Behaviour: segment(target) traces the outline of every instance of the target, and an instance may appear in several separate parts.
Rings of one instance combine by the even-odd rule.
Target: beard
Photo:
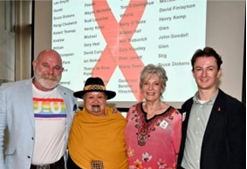
[[[39,84],[43,87],[47,89],[52,89],[56,87],[60,81],[61,80],[61,76],[56,76],[52,74],[46,73],[41,73],[37,70],[39,69],[35,69],[34,73],[34,77]]]

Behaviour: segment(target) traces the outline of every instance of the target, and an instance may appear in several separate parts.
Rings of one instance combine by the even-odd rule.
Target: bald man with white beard
[[[33,64],[34,77],[30,79],[14,82],[2,84],[0,88],[0,169],[35,169],[39,168],[60,169],[65,169],[65,164],[68,136],[75,112],[78,110],[77,105],[77,100],[73,95],[73,91],[60,85],[59,84],[64,69],[62,65],[62,60],[59,54],[54,50],[49,49],[43,51],[38,55],[37,59],[33,61],[32,66]],[[8,135],[9,139],[5,155],[3,154],[4,132],[7,127],[8,131]]]

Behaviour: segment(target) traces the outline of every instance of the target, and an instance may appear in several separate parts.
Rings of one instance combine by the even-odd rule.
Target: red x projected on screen
[[[146,6],[147,0],[140,0],[136,1],[134,0],[130,0],[130,1],[119,23],[118,23],[113,14],[106,0],[93,0],[93,7],[95,18],[103,36],[107,44],[92,72],[92,76],[97,76],[101,77],[104,81],[106,86],[109,81],[113,73],[117,66],[119,67],[123,75],[135,97],[138,101],[143,100],[139,90],[139,83],[140,73],[144,66],[138,55],[133,47],[130,42],[131,39],[135,32],[138,25],[140,21]]]

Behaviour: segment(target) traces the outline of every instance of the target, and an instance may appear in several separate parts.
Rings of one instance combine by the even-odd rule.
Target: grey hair
[[[168,81],[168,77],[167,77],[165,69],[159,64],[157,66],[153,64],[149,64],[145,66],[141,73],[140,78],[140,82],[139,86],[141,90],[142,89],[145,78],[150,74],[157,74],[157,75],[161,81],[161,86],[163,90],[164,90],[166,86],[166,82]]]

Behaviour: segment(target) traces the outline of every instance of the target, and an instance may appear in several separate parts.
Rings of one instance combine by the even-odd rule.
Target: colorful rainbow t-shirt
[[[35,131],[34,142],[35,140],[32,164],[37,165],[49,164],[58,161],[64,153],[65,149],[65,140],[66,118],[67,116],[65,103],[56,88],[50,91],[45,92],[38,90],[33,84],[33,103],[35,123]]]

